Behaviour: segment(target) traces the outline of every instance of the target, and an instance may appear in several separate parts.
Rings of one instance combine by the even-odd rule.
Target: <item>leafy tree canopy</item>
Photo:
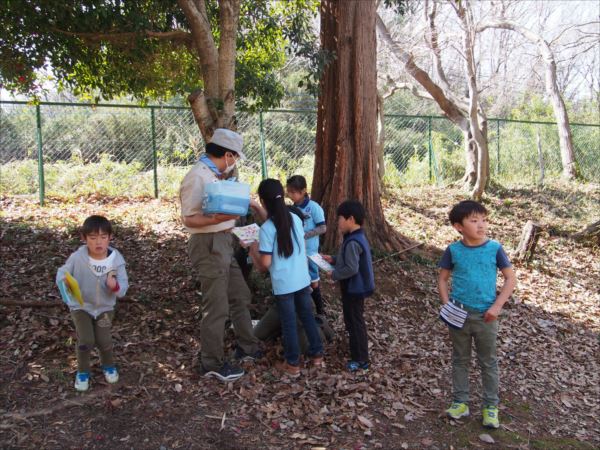
[[[0,82],[5,89],[30,95],[39,92],[39,71],[54,73],[61,85],[79,95],[98,95],[105,100],[124,95],[132,95],[142,101],[152,98],[168,98],[174,95],[185,95],[202,86],[200,64],[185,16],[175,0],[5,0],[0,12]],[[317,12],[318,0],[292,0],[284,2],[274,2],[267,0],[242,0],[238,30],[236,60],[236,96],[239,108],[248,110],[273,107],[279,103],[285,92],[275,73],[286,61],[286,51],[309,54],[316,45],[310,22]],[[218,6],[216,0],[205,0],[215,42],[219,43]]]

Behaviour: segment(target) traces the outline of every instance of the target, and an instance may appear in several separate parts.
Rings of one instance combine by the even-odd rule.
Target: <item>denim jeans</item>
[[[308,287],[292,293],[276,296],[276,302],[281,323],[284,352],[284,357],[289,364],[297,366],[299,363],[300,352],[297,327],[296,322],[296,315],[298,316],[304,328],[309,343],[308,356],[315,356],[323,354],[323,345],[317,327],[312,308],[312,302],[310,285]]]
[[[453,401],[463,403],[469,403],[469,373],[471,357],[472,342],[474,341],[477,359],[481,370],[483,393],[483,406],[497,406],[499,402],[498,391],[498,367],[496,353],[496,341],[498,329],[498,320],[487,323],[483,321],[483,313],[469,311],[469,315],[462,329],[457,330],[450,328],[450,334],[453,346],[452,363],[453,387]]]

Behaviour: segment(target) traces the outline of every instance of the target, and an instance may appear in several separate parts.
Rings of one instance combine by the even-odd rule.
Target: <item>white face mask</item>
[[[235,158],[234,159],[234,164],[230,165],[229,165],[227,161],[227,156],[226,158],[226,167],[223,172],[224,174],[228,174],[233,171],[236,165]]]

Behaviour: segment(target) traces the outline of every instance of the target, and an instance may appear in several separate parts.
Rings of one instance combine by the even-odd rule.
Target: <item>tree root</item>
[[[24,307],[41,308],[55,307],[59,307],[64,305],[64,303],[60,301],[24,301],[12,300],[0,299],[0,306]],[[135,300],[124,298],[117,301],[119,303],[137,303]]]
[[[96,400],[100,397],[111,392],[110,386],[105,388],[96,390],[93,392],[76,399],[66,399],[61,402],[54,405],[54,406],[42,409],[21,413],[6,413],[0,416],[2,422],[10,420],[15,421],[26,421],[30,418],[50,415],[67,408],[74,406],[83,406]],[[0,429],[9,429],[15,426],[11,424],[2,423],[0,425]]]

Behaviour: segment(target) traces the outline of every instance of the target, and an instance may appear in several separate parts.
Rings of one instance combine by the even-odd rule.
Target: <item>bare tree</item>
[[[423,87],[438,104],[446,116],[461,129],[465,137],[466,161],[465,180],[475,193],[479,191],[477,170],[486,167],[484,144],[477,130],[483,131],[487,126],[485,111],[493,110],[501,114],[509,114],[518,101],[535,93],[546,93],[559,126],[559,140],[564,178],[571,179],[577,174],[569,119],[564,99],[567,88],[575,99],[581,90],[576,86],[586,83],[591,87],[592,98],[598,98],[598,62],[597,53],[600,37],[597,20],[590,21],[589,5],[582,2],[527,2],[508,0],[476,3],[471,0],[455,1],[424,0],[423,4],[425,29],[415,25],[416,17],[404,28],[400,38],[394,39],[382,21],[378,25],[381,38],[403,64],[412,81],[399,80],[397,85],[411,90],[414,95],[421,96]],[[410,66],[416,66],[429,76],[428,84],[432,83],[444,93],[445,99],[432,95],[432,90],[421,83],[425,78],[418,79]],[[450,114],[445,102],[450,102],[459,109],[460,115]],[[424,46],[411,46],[422,34]],[[462,74],[457,71],[456,60],[463,63]],[[569,14],[563,20],[565,7],[569,8]],[[472,111],[475,103],[477,111],[476,121]],[[415,82],[420,85],[420,90],[414,87]]]
[[[489,157],[487,143],[487,119],[482,105],[480,101],[477,74],[477,64],[475,60],[475,31],[472,9],[469,1],[451,4],[461,24],[462,40],[461,54],[463,61],[464,80],[467,86],[467,95],[460,95],[456,86],[451,84],[444,68],[436,21],[438,4],[434,1],[431,5],[425,0],[424,11],[427,23],[426,42],[433,59],[432,75],[417,64],[413,55],[409,52],[397,41],[393,39],[387,27],[379,14],[377,20],[377,28],[381,37],[395,56],[402,64],[405,71],[425,92],[409,83],[402,87],[410,88],[413,93],[424,97],[428,96],[436,102],[446,117],[463,131],[466,158],[464,182],[471,190],[471,195],[475,198],[482,198],[489,176]]]
[[[543,37],[518,24],[514,21],[504,18],[486,20],[477,26],[477,31],[480,32],[490,28],[495,28],[509,30],[519,33],[527,39],[536,44],[543,59],[545,68],[545,76],[546,90],[552,102],[555,118],[558,124],[559,142],[560,147],[563,172],[563,177],[567,179],[573,179],[577,175],[572,137],[567,110],[558,85],[557,76],[557,67],[553,52],[548,43]]]

